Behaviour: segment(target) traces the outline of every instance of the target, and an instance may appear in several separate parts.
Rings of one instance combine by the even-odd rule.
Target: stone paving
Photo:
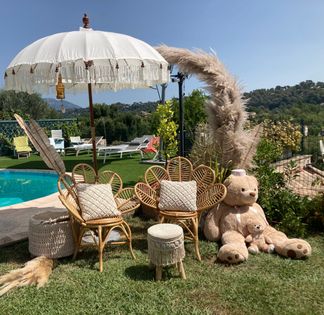
[[[28,239],[28,231],[29,221],[30,217],[37,213],[46,211],[50,210],[54,210],[60,211],[65,210],[65,207],[63,206],[58,198],[58,192],[53,194],[45,197],[14,205],[8,207],[4,207],[0,208],[0,246],[5,246],[24,239]]]

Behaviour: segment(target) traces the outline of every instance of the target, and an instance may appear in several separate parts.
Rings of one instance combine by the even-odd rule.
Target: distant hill
[[[157,101],[150,101],[146,102],[135,102],[130,105],[129,104],[119,103],[121,102],[111,104],[112,106],[116,106],[120,111],[127,112],[148,112],[150,113],[155,112],[155,111],[157,107],[158,103]]]
[[[45,100],[49,106],[50,107],[58,111],[62,110],[61,109],[61,101],[53,98],[44,98],[44,102]],[[81,107],[68,101],[63,100],[64,109],[69,110],[81,109]]]
[[[261,108],[266,109],[271,111],[275,110],[303,104],[321,105],[322,106],[324,102],[324,82],[315,82],[308,80],[298,84],[294,86],[276,86],[275,88],[265,89],[258,89],[244,94],[244,98],[247,99],[247,107],[250,109]]]

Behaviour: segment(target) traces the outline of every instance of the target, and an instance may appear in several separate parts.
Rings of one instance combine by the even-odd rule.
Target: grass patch
[[[96,313],[101,314],[323,314],[324,302],[323,280],[324,276],[324,236],[318,236],[307,239],[313,247],[313,254],[309,259],[300,261],[282,258],[276,255],[261,254],[250,257],[247,262],[234,266],[226,266],[215,262],[216,248],[215,243],[201,241],[202,263],[196,260],[192,243],[186,243],[186,256],[184,264],[188,280],[182,280],[174,268],[166,268],[163,275],[164,281],[154,282],[154,272],[148,268],[146,234],[146,230],[154,221],[143,221],[140,217],[128,219],[134,234],[134,248],[137,259],[133,261],[126,247],[107,247],[104,256],[104,273],[98,273],[98,258],[95,250],[88,250],[80,253],[76,261],[67,258],[59,260],[58,265],[54,270],[46,287],[39,289],[32,287],[20,288],[1,298],[0,303],[1,314],[92,314]],[[28,242],[22,242],[0,250],[0,275],[20,266],[29,259]]]

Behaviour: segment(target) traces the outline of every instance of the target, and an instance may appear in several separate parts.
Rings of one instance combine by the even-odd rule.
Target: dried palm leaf
[[[53,260],[48,258],[44,256],[40,256],[29,261],[25,264],[23,268],[17,269],[10,272],[0,277],[0,285],[2,285],[0,288],[0,296],[15,288],[30,285],[37,285],[38,288],[43,286],[46,284],[51,273],[54,265]]]
[[[212,131],[214,145],[220,149],[218,161],[222,165],[227,167],[230,160],[235,167],[241,163],[245,152],[247,152],[249,146],[252,141],[251,134],[243,129],[247,119],[247,114],[245,110],[245,102],[242,98],[241,89],[235,79],[228,72],[215,54],[209,54],[202,51],[193,52],[189,50],[185,49],[170,47],[164,45],[156,48],[169,63],[177,65],[180,72],[197,75],[196,76],[208,85],[204,88],[210,93],[210,98],[205,103],[208,116],[209,127]]]
[[[35,148],[40,154],[43,160],[49,168],[54,170],[60,175],[65,173],[65,167],[64,163],[59,154],[50,143],[47,136],[43,130],[37,123],[37,122],[31,119],[29,127],[24,120],[19,115],[15,114],[14,116],[19,124],[26,134]]]
[[[251,167],[252,165],[253,158],[256,152],[258,144],[262,135],[263,129],[263,128],[262,124],[260,124],[256,126],[251,130],[250,131],[250,137],[251,141],[249,145],[246,149],[246,151],[240,162],[238,166],[240,168],[247,169]]]

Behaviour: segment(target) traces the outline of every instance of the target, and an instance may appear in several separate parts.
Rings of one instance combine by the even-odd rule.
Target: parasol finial
[[[85,13],[82,19],[83,24],[83,28],[90,28],[90,25],[89,18],[86,13]]]

